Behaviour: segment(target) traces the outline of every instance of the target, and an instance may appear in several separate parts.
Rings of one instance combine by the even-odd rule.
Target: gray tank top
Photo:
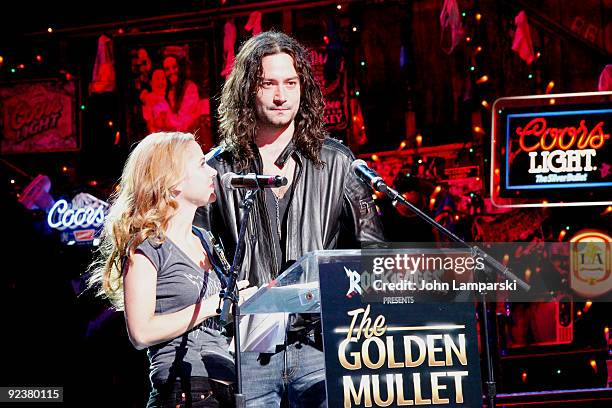
[[[193,376],[199,376],[228,381],[234,381],[234,360],[228,350],[230,339],[220,334],[218,317],[208,319],[188,332],[172,340],[149,347],[147,351],[150,363],[150,377],[152,385],[156,387],[168,381],[169,378],[187,378]],[[157,280],[155,314],[166,314],[181,310],[200,301],[200,299],[218,295],[221,289],[221,282],[215,270],[206,271],[194,262],[178,247],[168,237],[161,245],[149,238],[136,248],[149,259],[157,270]],[[194,232],[198,235],[212,262],[214,262],[208,242],[204,239],[202,231],[194,227]]]

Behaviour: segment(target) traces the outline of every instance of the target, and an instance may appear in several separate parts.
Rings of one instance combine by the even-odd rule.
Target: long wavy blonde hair
[[[98,296],[108,298],[116,310],[123,310],[123,270],[124,262],[146,238],[151,238],[163,243],[168,223],[178,208],[178,204],[172,195],[172,190],[180,181],[184,174],[187,146],[196,139],[192,134],[176,132],[152,133],[143,139],[130,154],[125,164],[117,190],[110,198],[111,207],[101,235],[101,243],[95,259],[89,268],[88,287],[93,288]]]

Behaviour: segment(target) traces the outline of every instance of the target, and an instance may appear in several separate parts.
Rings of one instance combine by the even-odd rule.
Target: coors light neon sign
[[[612,126],[612,109],[551,112],[508,115],[507,132],[505,181],[507,189],[545,189],[552,188],[612,186],[612,180],[608,180],[607,161],[612,162],[610,154],[610,130]]]

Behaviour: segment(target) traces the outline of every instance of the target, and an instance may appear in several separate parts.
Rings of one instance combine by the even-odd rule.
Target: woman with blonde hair
[[[112,205],[105,225],[98,259],[92,264],[89,285],[99,289],[98,294],[109,299],[116,309],[124,311],[129,339],[138,350],[146,348],[150,363],[150,377],[152,388],[147,407],[207,407],[230,406],[232,394],[230,384],[234,378],[234,361],[228,350],[229,339],[221,335],[218,316],[219,292],[226,282],[212,251],[212,247],[204,231],[192,226],[195,210],[216,200],[213,182],[216,172],[208,166],[203,151],[190,133],[153,133],[142,140],[131,153],[124,167],[118,192],[111,198]],[[255,288],[246,288],[248,282],[240,281],[241,301],[253,293]]]

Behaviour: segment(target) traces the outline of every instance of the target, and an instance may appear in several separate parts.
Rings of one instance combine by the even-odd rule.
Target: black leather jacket
[[[285,253],[287,259],[279,260],[273,245],[275,237],[273,233],[263,194],[258,193],[248,222],[240,279],[248,279],[251,284],[259,286],[276,277],[281,270],[281,266],[291,263],[306,253],[314,250],[344,248],[360,248],[360,242],[384,242],[382,226],[376,212],[371,189],[360,181],[349,170],[354,157],[351,151],[337,140],[329,138],[324,141],[320,156],[325,165],[321,168],[315,167],[314,163],[307,159],[290,143],[277,159],[276,164],[281,166],[292,156],[297,163],[292,195],[287,210],[287,235]],[[239,206],[247,190],[226,190],[220,186],[220,177],[227,172],[236,172],[231,153],[224,151],[208,163],[218,172],[215,188],[217,200],[207,208],[202,207],[196,212],[195,225],[209,229],[222,240],[230,264],[233,258],[239,231],[239,222],[242,216],[242,211]],[[261,175],[261,158],[257,152],[258,159],[250,171]]]

